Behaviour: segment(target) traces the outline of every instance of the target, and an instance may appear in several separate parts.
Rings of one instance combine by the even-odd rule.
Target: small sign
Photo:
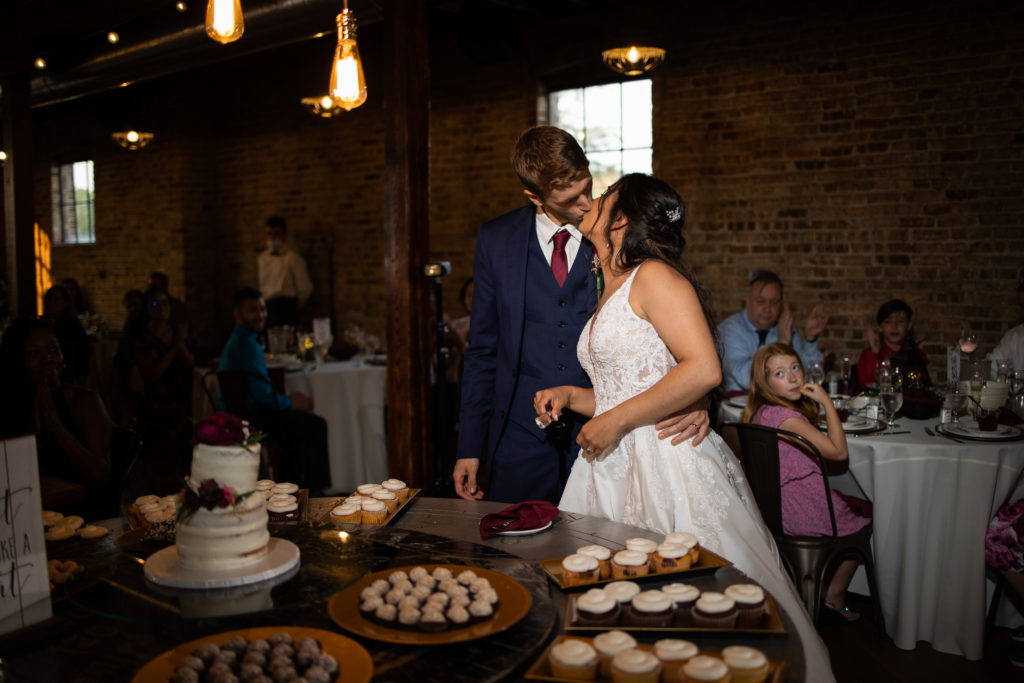
[[[47,619],[52,615],[43,524],[35,438],[30,436],[0,442],[0,545],[0,633],[7,633]]]

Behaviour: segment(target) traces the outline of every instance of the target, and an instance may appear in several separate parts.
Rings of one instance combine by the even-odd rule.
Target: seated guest
[[[793,325],[793,316],[788,305],[783,306],[783,284],[778,275],[768,270],[758,270],[752,276],[745,309],[731,316],[718,325],[717,330],[722,358],[723,390],[727,396],[738,396],[747,392],[751,363],[757,348],[767,343],[779,342],[793,345],[804,364],[824,360],[817,341],[828,321],[828,310],[820,306],[813,307],[800,335]]]
[[[51,325],[43,320],[21,318],[5,330],[0,347],[0,372],[4,379],[0,400],[0,437],[5,439],[35,434],[40,474],[85,485],[88,493],[82,512],[92,513],[110,506],[102,497],[108,490],[112,425],[102,401],[95,391],[62,382],[63,357],[59,343]]]
[[[857,378],[861,387],[877,384],[873,372],[880,361],[889,360],[892,366],[899,369],[909,385],[925,386],[931,384],[926,367],[928,362],[925,353],[917,347],[912,335],[913,325],[913,311],[907,303],[896,298],[883,304],[878,310],[876,316],[877,327],[870,327],[867,332],[869,346],[862,351],[857,364]]]
[[[1011,590],[1011,602],[1017,606],[1019,611],[1024,615],[1024,497],[1002,507],[991,521],[985,536],[985,556],[987,565],[999,571]],[[1024,667],[1024,625],[1013,629],[1011,636],[1014,641],[1009,656],[1011,662],[1017,666]]]
[[[1024,373],[1024,324],[1020,324],[1005,332],[999,343],[988,357],[995,361],[1007,361],[1012,363],[1013,370]],[[1016,291],[1017,302],[1020,308],[1020,317],[1024,321],[1024,279],[1018,285]]]
[[[82,383],[87,377],[90,351],[88,337],[79,320],[70,307],[70,299],[66,289],[60,286],[53,286],[45,292],[43,302],[43,318],[49,322],[60,343],[65,365],[62,375],[65,382]]]
[[[168,276],[164,273],[159,271],[155,271],[150,274],[150,287],[162,289],[167,295],[170,306],[170,315],[169,322],[171,326],[176,328],[182,325],[188,325],[188,319],[187,310],[184,303],[170,294]]]
[[[69,309],[73,315],[78,316],[92,312],[90,307],[87,303],[85,295],[76,279],[72,277],[67,277],[61,280],[61,287],[67,292],[69,300]]]
[[[247,406],[250,412],[249,417],[256,427],[283,442],[283,452],[279,461],[277,479],[291,482],[310,489],[311,494],[330,488],[330,475],[327,448],[327,426],[322,417],[311,413],[313,403],[310,397],[298,392],[286,395],[276,392],[269,377],[259,339],[265,328],[267,316],[266,306],[259,291],[251,288],[244,288],[235,293],[233,301],[235,328],[224,347],[219,362],[219,372],[231,371],[247,373],[245,380]]]
[[[805,383],[804,368],[793,346],[773,342],[760,347],[755,354],[751,365],[750,388],[741,421],[794,432],[808,439],[826,460],[845,461],[848,457],[846,437],[838,414],[825,389],[819,384]],[[797,445],[779,440],[779,458],[783,531],[788,536],[829,536],[832,532],[824,491],[823,476],[819,463]],[[858,565],[855,559],[842,560],[831,578],[823,599],[826,615],[850,622],[857,621],[861,616],[849,610],[845,601],[846,590]],[[831,489],[833,509],[838,535],[853,534],[871,523],[870,503]],[[816,427],[821,416],[819,405],[823,406],[828,431],[824,434]]]

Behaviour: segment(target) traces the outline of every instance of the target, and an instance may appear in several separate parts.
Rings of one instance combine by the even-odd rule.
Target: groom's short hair
[[[566,131],[552,126],[537,126],[526,130],[518,137],[513,146],[510,158],[513,168],[525,188],[539,197],[544,198],[554,189],[567,186],[589,175],[589,161],[576,139]]]

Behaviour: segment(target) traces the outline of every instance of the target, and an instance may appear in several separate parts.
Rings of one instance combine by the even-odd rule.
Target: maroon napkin
[[[524,531],[538,528],[546,524],[553,519],[559,512],[558,508],[548,501],[526,501],[506,508],[496,513],[486,515],[481,519],[480,530],[481,537],[485,539],[504,531]]]

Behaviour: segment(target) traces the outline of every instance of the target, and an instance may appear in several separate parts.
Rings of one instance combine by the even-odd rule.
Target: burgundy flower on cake
[[[264,437],[264,433],[254,431],[249,422],[224,412],[218,411],[196,425],[194,443],[201,443],[213,446],[227,446],[238,445],[247,446],[257,442]]]

